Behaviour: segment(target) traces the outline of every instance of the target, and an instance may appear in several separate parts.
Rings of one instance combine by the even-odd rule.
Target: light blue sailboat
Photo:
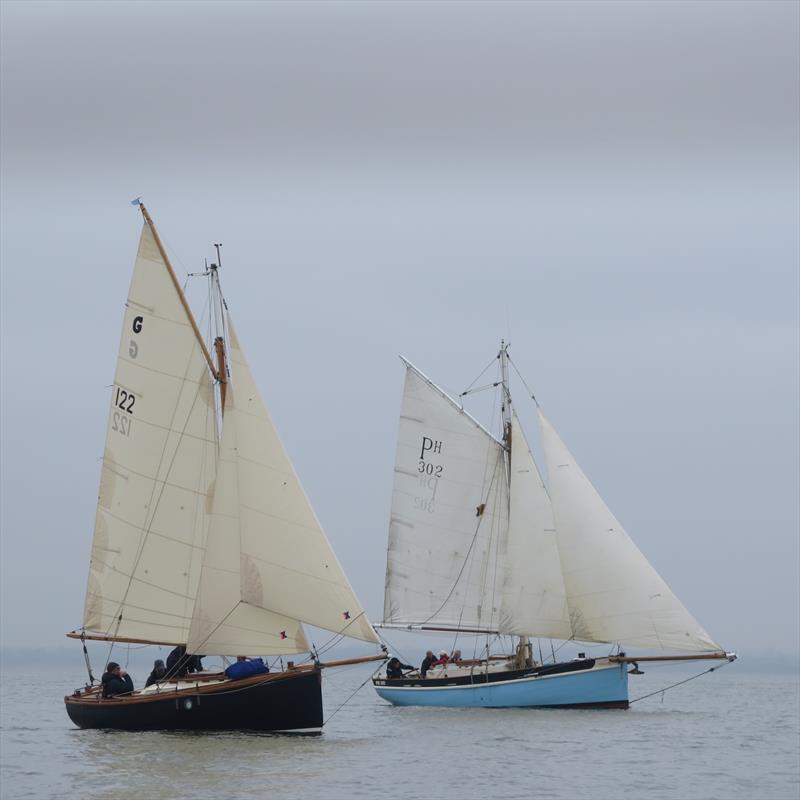
[[[651,660],[732,659],[697,622],[645,558],[604,503],[536,403],[549,482],[545,486],[512,405],[508,376],[508,346],[501,342],[494,379],[481,388],[497,388],[501,394],[502,432],[497,438],[408,361],[399,429],[387,556],[383,628],[445,632],[486,636],[484,650],[465,660],[458,651],[424,672],[390,670],[372,681],[379,696],[393,704],[456,707],[569,707],[628,708],[628,665]],[[608,656],[561,661],[535,660],[531,641],[533,637],[613,645]],[[495,655],[490,652],[501,636],[519,637],[513,653]],[[654,656],[625,656],[620,645],[672,653]]]

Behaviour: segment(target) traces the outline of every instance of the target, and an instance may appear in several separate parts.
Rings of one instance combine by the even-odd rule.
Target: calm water
[[[245,799],[265,797],[344,798],[429,798],[434,795],[459,798],[620,798],[686,800],[693,798],[796,800],[800,795],[800,702],[797,679],[793,675],[759,676],[737,671],[736,664],[669,692],[634,705],[630,711],[464,710],[394,708],[380,701],[368,685],[333,717],[320,736],[229,734],[111,733],[73,729],[63,707],[62,695],[82,682],[83,674],[50,670],[35,674],[11,668],[3,674],[0,790],[3,798],[193,798]],[[327,716],[371,673],[361,665],[326,673],[324,688]],[[633,698],[693,673],[683,668],[661,667],[630,681]]]

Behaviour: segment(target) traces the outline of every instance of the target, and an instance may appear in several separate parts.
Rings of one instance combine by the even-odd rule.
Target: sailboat
[[[500,392],[502,431],[497,437],[464,410],[461,397],[456,401],[407,360],[400,420],[387,551],[384,620],[375,627],[445,632],[454,636],[485,635],[487,644],[470,659],[454,658],[423,673],[412,670],[394,678],[382,673],[372,679],[378,696],[394,704],[427,706],[629,708],[628,673],[641,674],[640,662],[705,659],[734,660],[735,654],[726,652],[689,613],[619,524],[536,402],[548,479],[545,486],[509,393],[509,346],[503,341],[497,356],[497,380],[478,389],[495,388]],[[552,641],[575,642],[610,645],[605,656],[559,659]],[[511,636],[511,652],[491,654],[492,645]],[[621,646],[661,651],[658,655],[628,656]],[[541,639],[551,639],[551,657],[542,656]],[[532,640],[540,640],[537,660]]]
[[[292,466],[262,400],[220,290],[218,263],[205,272],[210,282],[210,345],[204,340],[148,210],[137,199],[144,220],[126,306],[110,406],[82,626],[66,635],[83,641],[90,681],[65,699],[67,714],[78,727],[139,730],[200,729],[308,730],[322,726],[321,670],[326,667],[385,658],[382,654],[324,662],[305,636],[303,623],[380,646],[380,642],[333,551]],[[106,698],[93,678],[85,641],[185,646],[187,654],[254,657],[282,656],[309,654],[281,669],[232,681],[222,672],[170,675],[146,688]]]

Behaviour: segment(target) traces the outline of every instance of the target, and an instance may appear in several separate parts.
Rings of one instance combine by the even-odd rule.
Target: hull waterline
[[[578,671],[574,670],[547,674],[516,673],[507,677],[494,675],[490,681],[483,675],[475,675],[471,682],[452,683],[447,686],[447,679],[407,681],[374,680],[376,692],[383,699],[395,705],[404,706],[503,708],[598,708],[627,709],[629,705],[627,670],[625,665],[601,665]]]
[[[136,693],[129,696],[102,700],[96,696],[76,695],[65,697],[66,710],[72,721],[81,728],[128,730],[209,730],[303,731],[322,728],[321,676],[317,669],[303,672],[273,673],[236,681],[225,681],[208,684],[199,683],[180,689],[165,688],[157,693]]]

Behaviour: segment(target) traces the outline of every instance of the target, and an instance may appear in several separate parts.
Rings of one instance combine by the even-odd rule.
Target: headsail
[[[719,651],[720,647],[688,612],[629,537],[598,494],[541,410],[539,414],[555,519],[558,531],[558,544],[574,635],[579,640],[626,644],[664,650]]]
[[[83,623],[86,630],[111,636],[167,643],[186,642],[206,537],[208,493],[215,477],[216,447],[216,423],[212,381],[201,346],[148,223],[143,228],[128,297],[111,401]]]
[[[572,635],[557,543],[557,537],[550,500],[526,440],[517,415],[513,412],[511,432],[511,466],[508,546],[506,555],[507,575],[503,591],[500,628],[503,632],[568,640]]]
[[[188,646],[191,652],[258,654],[297,652],[308,648],[300,621],[365,641],[380,642],[365,615],[313,511],[271,421],[229,319],[231,380],[227,396],[219,468],[210,531]]]

